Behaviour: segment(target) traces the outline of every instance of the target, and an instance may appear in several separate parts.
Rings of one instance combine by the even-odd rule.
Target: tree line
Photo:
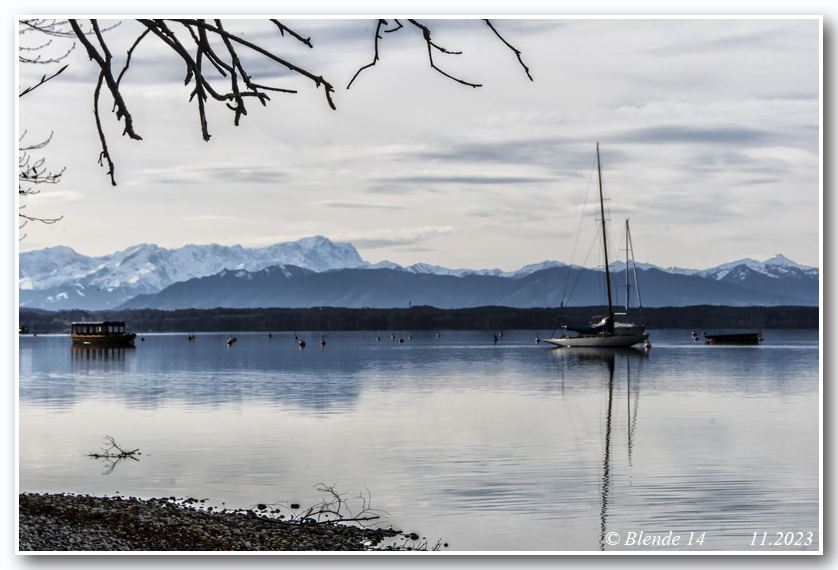
[[[294,308],[234,309],[217,308],[208,310],[190,309],[169,311],[152,309],[116,311],[94,311],[70,310],[54,312],[19,309],[19,323],[33,333],[68,333],[72,322],[89,321],[124,321],[129,330],[140,333],[154,332],[332,331],[486,330],[534,330],[548,332],[562,325],[586,325],[593,315],[607,315],[607,307],[538,308],[483,307],[462,309],[442,309],[426,306],[415,306],[410,308],[373,309],[369,308],[356,309],[333,307]],[[704,330],[730,329],[819,328],[819,308],[802,306],[738,307],[702,305],[686,307],[647,308],[642,311],[648,329],[681,329]]]

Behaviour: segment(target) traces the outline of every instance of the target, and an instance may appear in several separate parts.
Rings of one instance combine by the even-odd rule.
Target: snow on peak
[[[801,267],[784,256],[778,253],[769,259],[764,262],[765,265],[786,266],[795,267]]]
[[[386,269],[399,270],[404,271],[403,267],[395,263],[385,260],[377,263],[370,266],[370,268],[375,269]]]
[[[315,236],[292,242],[281,243],[262,248],[244,248],[239,245],[230,247],[217,245],[189,245],[176,249],[166,249],[153,244],[141,244],[110,255],[94,258],[81,255],[66,247],[52,248],[19,254],[19,285],[35,290],[44,290],[67,285],[99,286],[120,283],[131,289],[131,296],[141,293],[154,293],[176,282],[215,274],[226,269],[253,271],[276,265],[293,265],[316,271],[347,268],[363,268],[371,266],[362,259],[354,247],[347,243],[334,243],[322,236]]]

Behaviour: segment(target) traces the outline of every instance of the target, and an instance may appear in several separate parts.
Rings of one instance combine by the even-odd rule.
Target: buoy
[[[493,340],[496,344],[498,340],[498,336],[496,335],[493,336]]]
[[[325,340],[323,336],[321,336],[321,340],[320,344],[321,346],[325,346],[326,344]]]
[[[404,342],[403,338],[400,337],[399,339],[399,343],[403,343]]]
[[[395,333],[391,334],[391,339],[395,339],[395,334],[393,334]]]
[[[297,334],[295,331],[295,334],[294,339],[297,340],[298,340]]]
[[[412,336],[410,336],[409,335],[408,340],[412,340]]]
[[[647,341],[644,346],[647,350],[651,349],[652,347],[651,343]]]
[[[145,341],[144,337],[141,337],[141,342],[144,342]]]
[[[377,341],[380,341],[380,336],[378,336],[376,337]]]
[[[305,346],[305,342],[304,340],[300,340],[299,342],[299,346],[300,348],[304,348]]]
[[[535,340],[536,344],[540,343],[541,341],[541,340],[538,335],[537,335]]]
[[[268,338],[272,338],[272,333],[270,332],[269,331]]]
[[[436,335],[438,339],[439,338],[440,338],[441,335],[439,333]]]
[[[760,335],[762,334],[758,334],[758,338],[757,336],[759,342],[763,342],[764,340],[762,336]]]
[[[229,338],[227,341],[228,346],[232,346],[233,342],[234,342],[232,338]]]

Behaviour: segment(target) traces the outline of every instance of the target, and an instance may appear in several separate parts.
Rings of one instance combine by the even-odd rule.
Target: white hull
[[[614,322],[614,333],[617,335],[640,335],[644,333],[645,328],[645,324],[641,324],[618,322]]]
[[[635,334],[631,335],[582,335],[574,337],[543,339],[546,343],[564,347],[629,347],[647,340],[649,335],[647,334]]]

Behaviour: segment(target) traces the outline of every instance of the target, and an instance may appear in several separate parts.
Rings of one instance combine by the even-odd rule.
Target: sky
[[[202,140],[197,108],[178,58],[155,40],[144,40],[121,84],[140,142],[121,135],[123,126],[110,111],[109,94],[101,94],[102,121],[115,165],[116,187],[97,162],[100,149],[92,108],[97,69],[77,44],[63,74],[19,100],[18,126],[27,143],[54,136],[42,153],[50,170],[66,168],[61,182],[21,201],[29,215],[64,218],[54,225],[27,224],[19,252],[65,245],[84,255],[106,255],[145,242],[169,248],[212,243],[260,247],[316,235],[353,244],[367,262],[388,260],[404,266],[422,262],[452,268],[515,270],[547,259],[595,267],[599,258],[588,254],[598,226],[593,204],[596,187],[596,146],[599,142],[613,249],[620,251],[625,220],[629,218],[636,261],[698,270],[745,258],[763,261],[779,253],[802,265],[821,266],[820,23],[817,18],[702,17],[688,18],[496,17],[491,21],[531,71],[532,82],[514,54],[481,19],[420,18],[437,44],[460,55],[434,53],[434,63],[448,74],[483,86],[474,88],[453,81],[430,67],[422,33],[402,18],[403,29],[381,35],[378,64],[361,72],[349,90],[345,87],[360,68],[373,60],[374,18],[312,19],[281,18],[282,22],[314,43],[310,50],[262,19],[227,19],[225,27],[324,78],[335,87],[333,111],[320,88],[264,58],[248,56],[245,64],[256,83],[299,90],[296,94],[273,93],[265,108],[251,100],[238,127],[223,104],[208,101],[209,143]],[[119,62],[140,28],[128,18],[106,35]],[[20,65],[18,80],[25,87],[58,66]]]

